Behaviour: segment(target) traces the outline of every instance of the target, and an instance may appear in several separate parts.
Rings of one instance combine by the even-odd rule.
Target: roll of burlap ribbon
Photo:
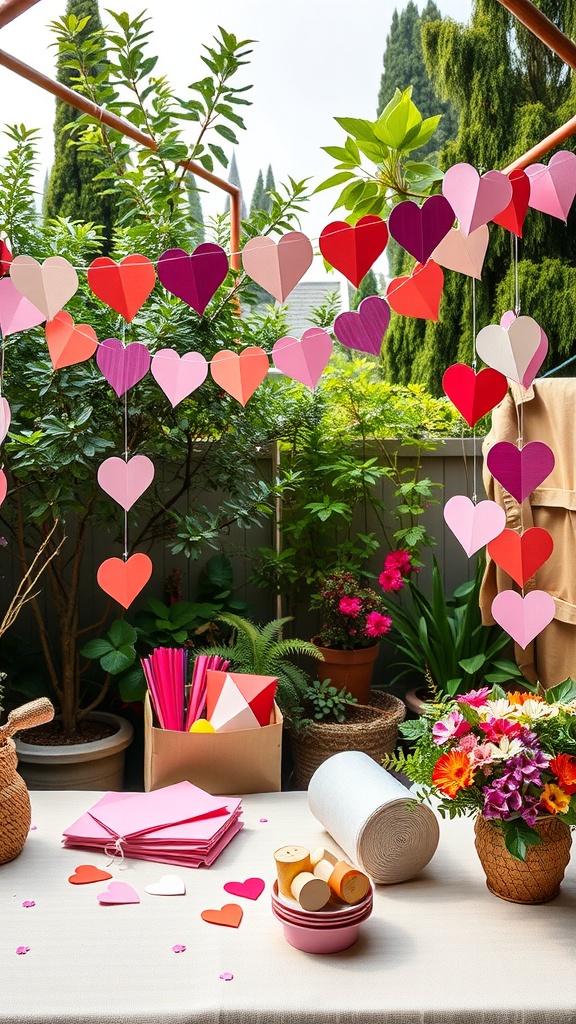
[[[437,847],[439,836],[438,820],[433,810],[416,799],[406,787],[367,755],[358,751],[345,751],[330,757],[314,773],[308,788],[308,800],[311,811],[349,858],[370,876],[374,882],[388,884],[402,882],[415,876],[431,859]]]

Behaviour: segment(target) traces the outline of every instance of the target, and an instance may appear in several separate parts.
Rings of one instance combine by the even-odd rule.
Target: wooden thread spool
[[[332,891],[343,901],[352,905],[361,901],[366,895],[371,887],[369,877],[343,860],[338,860],[331,852],[319,847],[312,852],[311,857],[314,875],[326,881]]]
[[[286,846],[275,851],[274,856],[276,864],[279,892],[286,897],[294,897],[290,886],[297,875],[303,872],[312,872],[312,867],[309,850],[303,847],[294,845]]]
[[[304,910],[312,912],[319,910],[327,904],[331,896],[331,889],[327,882],[308,871],[305,871],[298,874],[293,880],[291,886],[291,894],[297,901]]]

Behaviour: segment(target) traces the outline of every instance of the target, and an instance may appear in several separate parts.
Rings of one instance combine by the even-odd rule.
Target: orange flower
[[[570,803],[570,796],[562,789],[553,783],[549,783],[544,786],[540,802],[551,814],[564,813],[568,810]]]
[[[456,750],[452,750],[439,758],[432,772],[432,781],[437,788],[451,798],[455,797],[459,790],[474,784],[474,768],[466,752]]]
[[[507,698],[510,704],[517,705],[523,705],[528,700],[541,701],[544,699],[540,696],[529,692],[523,692],[515,691],[507,694]]]
[[[576,793],[576,757],[564,753],[560,753],[553,758],[548,765],[551,770],[557,776],[561,786],[566,793],[571,794]]]

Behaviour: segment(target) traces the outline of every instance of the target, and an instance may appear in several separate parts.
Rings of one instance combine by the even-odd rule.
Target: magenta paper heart
[[[278,244],[270,237],[258,237],[248,240],[242,252],[242,260],[245,273],[282,303],[299,282],[312,263],[313,253],[312,245],[305,234],[293,230],[280,238]]]
[[[486,460],[488,468],[496,480],[521,504],[551,473],[555,465],[555,456],[547,444],[538,441],[530,442],[520,450],[512,442],[497,442],[489,451]]]
[[[560,151],[551,158],[547,166],[540,164],[535,164],[527,167],[525,171],[530,181],[530,190],[529,207],[566,221],[576,192],[576,154],[569,151]]]
[[[9,429],[11,421],[11,411],[10,406],[6,398],[2,397],[0,400],[0,444],[4,441]]]
[[[14,285],[30,302],[44,313],[46,319],[52,319],[78,290],[78,277],[75,269],[65,258],[58,256],[48,257],[41,266],[32,256],[24,255],[15,258],[10,265],[10,275]]]
[[[368,296],[360,302],[357,312],[350,311],[339,314],[336,318],[334,325],[334,332],[339,342],[347,347],[379,356],[384,336],[390,320],[390,308],[387,301],[377,296]]]
[[[0,280],[0,326],[3,336],[6,337],[17,332],[27,330],[40,324],[46,320],[45,314],[19,292],[10,278],[6,277]]]
[[[187,397],[203,383],[208,373],[208,364],[204,356],[197,352],[188,352],[181,357],[175,350],[166,348],[160,350],[152,357],[151,372],[160,387],[174,407]]]
[[[121,904],[140,903],[140,899],[137,893],[129,884],[121,882],[111,882],[105,891],[97,895],[98,902],[101,904]]]
[[[8,483],[6,475],[4,471],[0,468],[0,506],[4,501],[7,494]]]
[[[522,378],[521,383],[524,388],[529,388],[533,381],[545,358],[548,351],[548,340],[547,336],[542,328],[540,328],[540,343]],[[515,311],[506,311],[500,319],[500,326],[507,330],[516,317]]]
[[[185,302],[201,315],[219,287],[225,279],[229,270],[228,258],[223,248],[215,243],[202,243],[189,255],[182,249],[169,249],[160,256],[157,266],[159,280],[167,290]]]
[[[137,455],[126,461],[118,457],[111,457],[99,466],[97,477],[100,487],[118,503],[127,512],[151,484],[154,478],[155,469],[153,464],[149,458],[143,455]]]
[[[481,501],[476,505],[465,495],[455,495],[446,502],[444,509],[444,518],[448,526],[462,546],[464,550],[469,557],[502,533],[506,525],[506,514],[503,508],[493,501],[487,500]]]
[[[146,346],[140,343],[131,343],[124,347],[118,339],[110,338],[103,341],[98,348],[96,359],[98,366],[102,373],[118,396],[122,395],[145,376],[150,366],[150,354]]]
[[[282,337],[273,345],[272,356],[273,362],[277,369],[288,377],[303,384],[311,390],[314,390],[331,356],[333,347],[331,339],[327,332],[319,328],[310,328],[304,332],[300,340],[289,336]]]
[[[507,329],[499,325],[489,325],[480,331],[476,339],[476,350],[479,357],[488,365],[502,373],[506,377],[519,383],[523,382],[530,367],[535,365],[536,352],[541,351],[541,328],[533,318],[526,316],[520,316],[513,319]]]
[[[449,168],[444,177],[442,185],[442,192],[450,204],[458,220],[461,233],[466,236],[504,210],[510,203],[513,193],[512,184],[506,175],[494,170],[488,172],[481,177],[472,165],[465,163],[458,163]]]
[[[253,900],[257,900],[265,888],[265,881],[257,877],[252,877],[243,882],[230,881],[224,884],[224,890],[233,895],[247,898]]]
[[[455,214],[447,199],[441,195],[433,195],[426,199],[421,207],[411,201],[400,202],[392,210],[388,219],[388,226],[391,236],[420,263],[425,263],[441,241],[451,229],[455,219]]]
[[[538,590],[531,591],[524,597],[512,590],[507,590],[499,593],[493,600],[491,608],[493,618],[514,640],[524,650],[532,640],[553,620],[555,613],[555,603],[551,595],[546,592]]]
[[[486,224],[465,236],[460,230],[455,228],[449,231],[432,253],[432,259],[442,267],[480,280],[485,256],[489,241],[489,230]]]

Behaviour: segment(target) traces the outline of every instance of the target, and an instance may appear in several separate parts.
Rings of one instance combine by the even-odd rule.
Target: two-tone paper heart
[[[78,289],[78,276],[73,266],[64,257],[54,256],[47,258],[42,265],[30,255],[16,256],[10,266],[10,277],[17,290],[29,300],[35,307],[43,312],[47,320],[53,319]]]
[[[362,279],[385,249],[388,239],[388,229],[385,221],[374,215],[368,215],[359,219],[355,225],[350,225],[343,221],[332,222],[322,230],[319,240],[319,248],[325,260],[333,267],[340,271],[357,289]]]
[[[142,590],[151,577],[153,567],[149,556],[143,553],[135,553],[125,561],[115,557],[105,560],[100,566],[97,573],[97,581],[102,590],[115,600],[122,606],[127,609]]]
[[[540,326],[540,343],[522,378],[521,384],[525,388],[529,388],[532,383],[546,356],[548,351],[548,338],[544,331]],[[500,326],[507,330],[517,317],[515,311],[509,310],[500,317]]]
[[[146,257],[139,254],[130,254],[117,263],[109,257],[99,257],[92,262],[87,271],[87,278],[89,286],[95,295],[111,308],[120,314],[127,322],[131,322],[152,291],[156,281],[156,274],[152,262]]]
[[[104,461],[98,469],[97,477],[100,487],[116,501],[127,512],[147,489],[153,481],[155,472],[154,465],[148,457],[143,455],[136,455],[127,461],[118,457],[111,457]]]
[[[448,201],[458,219],[460,231],[464,235],[468,235],[482,225],[486,224],[508,207],[513,195],[512,185],[507,176],[497,170],[491,170],[481,176],[472,165],[465,163],[457,163],[447,170],[442,183],[442,192]]]
[[[534,164],[527,167],[526,172],[530,182],[530,196],[528,205],[533,209],[541,211],[566,222],[572,203],[576,194],[576,154],[569,151],[559,151],[551,157],[548,165]]]
[[[157,268],[159,280],[167,290],[192,307],[199,315],[203,314],[208,304],[227,276],[229,267],[228,257],[222,247],[214,243],[202,243],[189,255],[185,250],[177,248],[167,250],[159,258]]]
[[[466,495],[455,495],[446,502],[444,509],[444,518],[448,526],[462,546],[469,558],[490,541],[499,536],[505,528],[506,520],[506,514],[503,508],[493,501],[487,500],[482,501],[475,505]]]
[[[507,394],[508,386],[506,377],[498,371],[487,367],[476,373],[473,368],[465,364],[454,364],[445,371],[442,380],[442,386],[447,396],[466,421],[470,427],[499,404]]]
[[[539,570],[552,554],[554,545],[552,537],[548,531],[538,527],[533,527],[520,534],[513,530],[506,529],[488,544],[488,554],[522,589],[528,580]]]
[[[390,308],[386,300],[377,296],[367,296],[360,303],[357,311],[346,311],[337,316],[334,323],[334,332],[339,342],[349,348],[379,356],[383,341],[390,319]]]
[[[534,376],[539,368],[536,364],[536,354],[539,353],[543,362],[546,352],[542,352],[542,331],[539,324],[530,316],[519,316],[514,318],[507,328],[493,324],[481,329],[476,338],[476,350],[479,357],[486,363],[508,378],[526,386],[530,383],[528,371]]]
[[[269,361],[268,356],[264,350],[257,346],[245,348],[241,353],[236,353],[229,350],[223,350],[216,353],[211,359],[211,374],[214,381],[225,391],[231,395],[244,406],[256,389],[266,377],[269,369]]]
[[[304,332],[300,340],[290,336],[282,337],[275,342],[272,352],[272,359],[276,368],[286,376],[303,384],[311,390],[315,389],[322,374],[329,361],[333,347],[332,341],[328,333],[320,328],[310,328]]]
[[[68,879],[69,883],[77,885],[90,884],[99,881],[103,881],[112,878],[112,875],[108,872],[90,864],[83,864],[76,867],[74,872]]]
[[[551,448],[543,442],[530,442],[520,449],[510,442],[503,441],[493,445],[488,452],[486,462],[488,469],[505,490],[521,503],[547,478],[554,468],[555,458]]]
[[[406,316],[437,321],[444,280],[443,270],[432,259],[425,264],[416,264],[410,276],[401,276],[392,280],[388,286],[386,294],[387,301],[392,309],[396,312]]]
[[[202,384],[206,378],[208,371],[208,364],[204,356],[198,352],[188,352],[180,356],[174,349],[164,348],[154,354],[151,364],[151,373],[162,390],[174,407],[186,398]]]
[[[313,260],[313,250],[309,239],[302,232],[292,231],[281,237],[277,243],[267,235],[250,239],[243,248],[242,255],[243,268],[248,276],[273,296],[282,304],[310,267]]]
[[[495,620],[514,640],[524,650],[532,640],[546,628],[554,618],[555,610],[555,604],[551,595],[543,591],[537,590],[531,591],[524,597],[512,590],[506,590],[499,593],[493,600],[491,608],[492,614]]]

